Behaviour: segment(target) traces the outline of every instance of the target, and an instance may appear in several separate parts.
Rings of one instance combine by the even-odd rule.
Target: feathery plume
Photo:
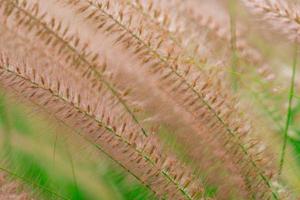
[[[244,3],[249,9],[252,13],[260,15],[263,19],[265,21],[269,24],[276,30],[281,33],[287,36],[287,38],[293,42],[300,43],[300,15],[299,10],[297,5],[291,6],[287,1],[275,0],[243,0]]]

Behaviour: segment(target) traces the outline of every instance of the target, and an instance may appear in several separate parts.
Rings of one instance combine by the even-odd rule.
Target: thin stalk
[[[292,72],[292,76],[290,85],[290,89],[288,102],[288,106],[286,120],[284,131],[284,135],[282,148],[280,160],[279,169],[279,176],[282,172],[283,166],[287,143],[288,135],[288,133],[292,117],[292,106],[294,94],[295,86],[296,75],[297,59],[298,46],[295,44],[294,54],[293,59]]]
[[[66,151],[68,155],[67,156],[69,157],[72,173],[73,179],[76,189],[77,194],[79,192],[77,179],[76,176],[74,163],[72,155],[69,149],[68,141],[63,142],[65,143],[66,147]]]
[[[58,139],[58,135],[56,132],[55,137],[55,139],[53,147],[53,167],[55,167],[56,152],[57,145]]]

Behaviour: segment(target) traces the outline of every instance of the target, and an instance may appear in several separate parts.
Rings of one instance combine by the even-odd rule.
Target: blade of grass
[[[72,173],[73,180],[76,188],[74,189],[76,189],[76,193],[78,193],[79,192],[77,180],[75,172],[75,169],[72,155],[69,149],[68,141],[65,140],[64,142],[66,147],[66,152],[70,162]]]
[[[296,74],[297,60],[298,46],[295,44],[294,54],[293,59],[292,74],[290,87],[288,103],[288,106],[286,120],[284,131],[283,145],[282,146],[281,154],[279,168],[279,176],[282,172],[283,167],[286,148],[287,144],[288,134],[289,129],[292,115],[292,104],[294,95]]]
[[[58,135],[59,134],[55,133],[55,140],[53,146],[53,167],[55,167],[55,161],[56,155],[56,151],[58,139]]]

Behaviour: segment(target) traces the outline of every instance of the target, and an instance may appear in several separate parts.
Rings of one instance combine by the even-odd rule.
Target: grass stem
[[[286,120],[284,131],[284,135],[283,142],[280,159],[279,170],[279,176],[282,172],[283,166],[287,143],[288,135],[288,133],[292,117],[292,106],[294,94],[295,86],[296,72],[297,62],[297,58],[298,46],[295,44],[294,54],[293,59],[292,70],[292,74],[290,86],[289,97],[288,102],[288,106]]]

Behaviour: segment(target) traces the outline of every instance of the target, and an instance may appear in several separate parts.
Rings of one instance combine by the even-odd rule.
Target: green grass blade
[[[279,169],[279,176],[282,172],[283,167],[286,148],[287,144],[288,134],[289,129],[292,115],[292,104],[294,95],[295,85],[296,74],[297,60],[298,47],[299,46],[295,45],[293,61],[292,72],[291,82],[290,87],[288,103],[288,108],[287,113],[285,126],[284,131],[284,135],[282,148],[280,160]]]

